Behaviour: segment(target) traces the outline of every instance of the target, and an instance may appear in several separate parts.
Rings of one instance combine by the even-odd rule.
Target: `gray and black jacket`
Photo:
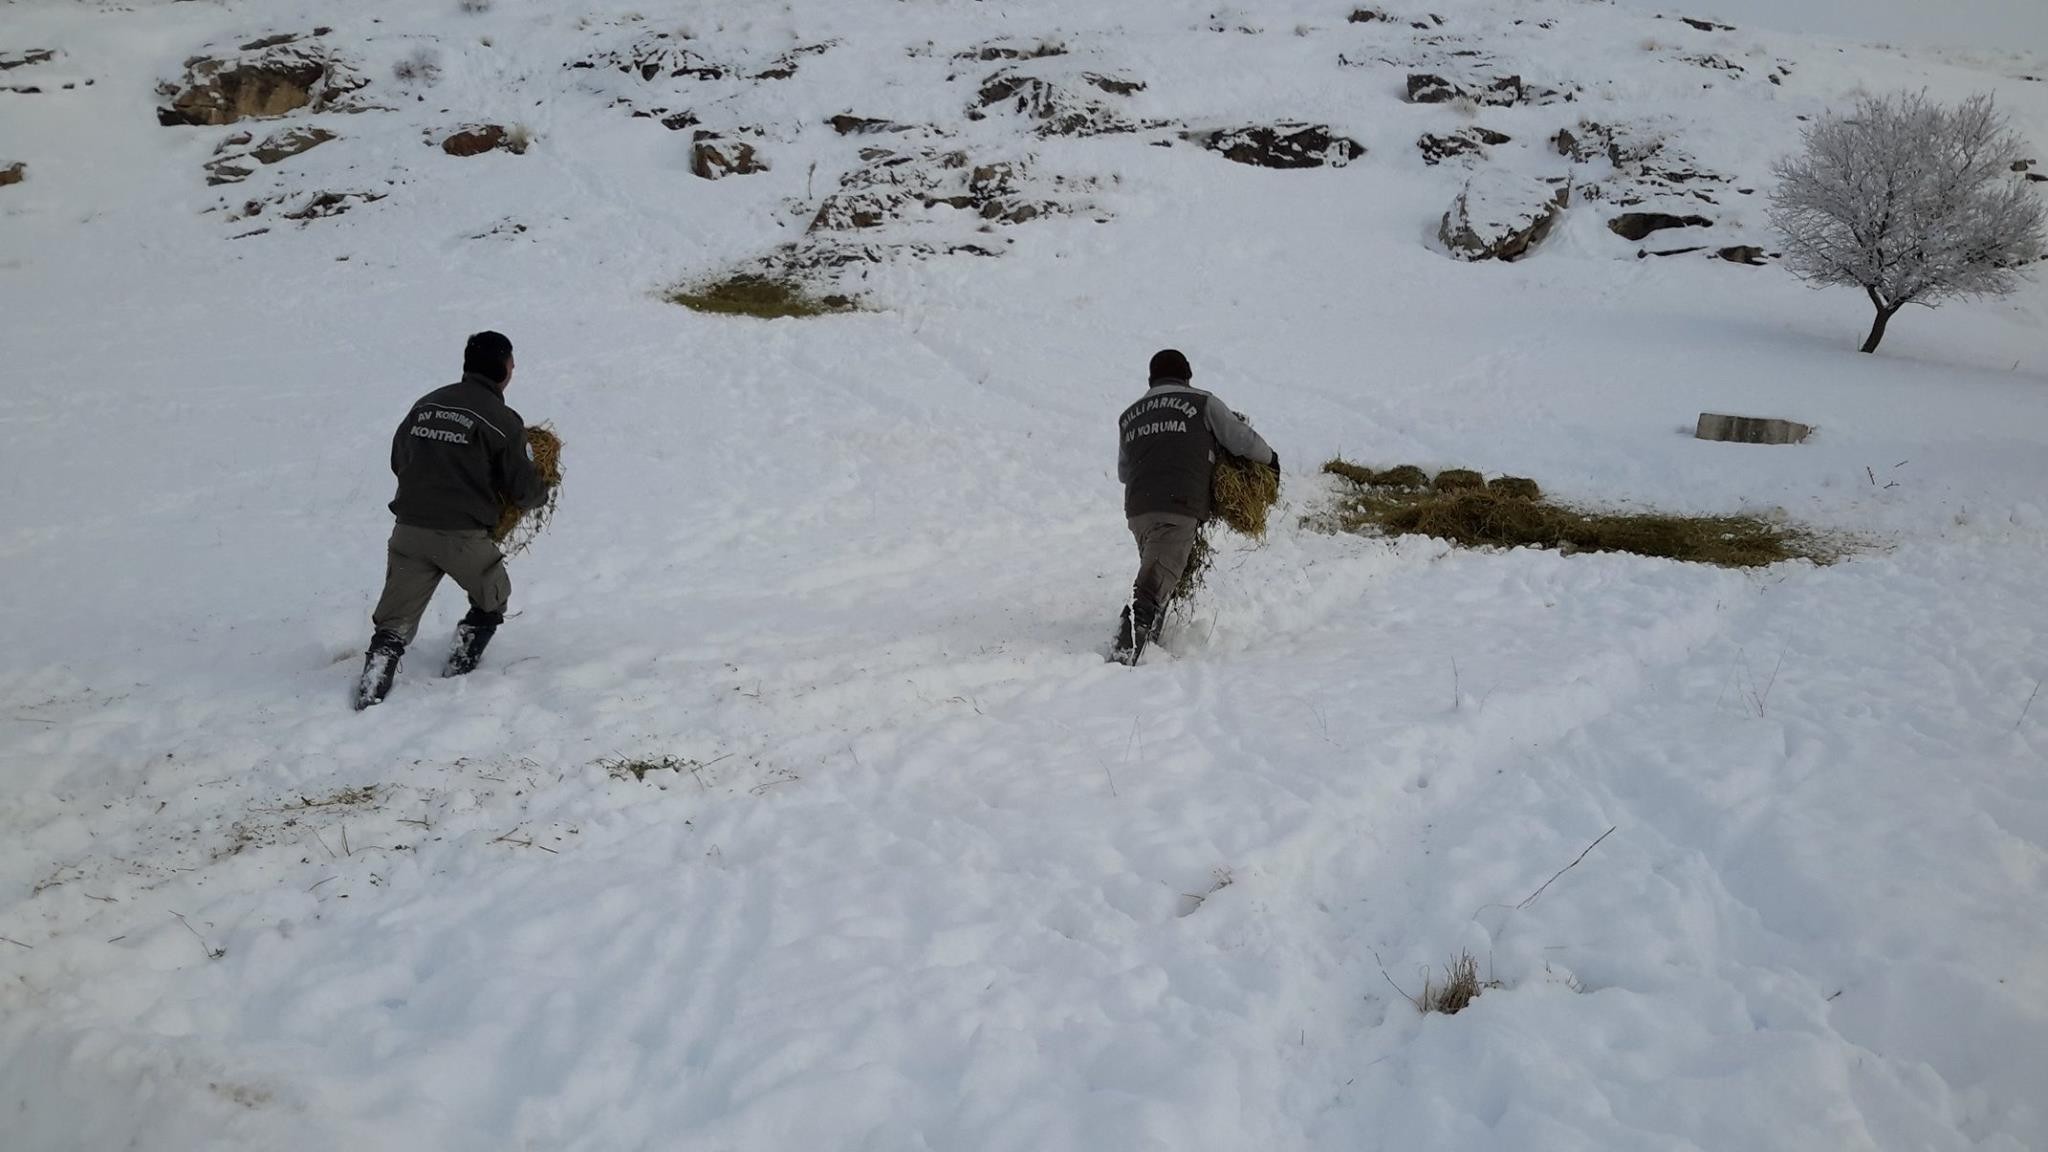
[[[504,403],[499,386],[483,375],[469,372],[459,381],[421,397],[397,429],[391,446],[391,467],[398,480],[397,494],[389,506],[400,524],[429,529],[489,529],[497,523],[503,499],[529,510],[545,502],[547,491],[529,455],[525,426],[518,413]]]
[[[1119,417],[1118,479],[1126,485],[1125,516],[1170,512],[1206,520],[1211,514],[1212,472],[1218,449],[1254,463],[1273,464],[1276,455],[1263,438],[1214,395],[1177,379],[1152,379],[1149,390]]]

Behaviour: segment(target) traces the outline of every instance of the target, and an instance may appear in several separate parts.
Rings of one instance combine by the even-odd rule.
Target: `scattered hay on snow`
[[[748,316],[765,319],[810,317],[858,310],[858,305],[852,298],[842,295],[816,295],[807,286],[792,278],[742,271],[720,279],[672,288],[662,296],[666,301],[702,313]]]
[[[1827,538],[1801,527],[1751,515],[1713,516],[1602,512],[1547,502],[1533,480],[1505,476],[1488,485],[1472,486],[1467,478],[1479,475],[1466,469],[1441,472],[1432,488],[1382,483],[1394,470],[1382,472],[1334,459],[1323,470],[1351,481],[1356,487],[1344,496],[1328,522],[1338,530],[1389,535],[1424,535],[1469,547],[1538,547],[1565,552],[1618,552],[1729,567],[1759,567],[1795,558],[1826,564],[1848,552],[1851,541]]]

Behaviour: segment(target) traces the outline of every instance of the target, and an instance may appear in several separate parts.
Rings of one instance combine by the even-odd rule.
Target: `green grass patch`
[[[1383,474],[1342,460],[1332,460],[1323,470],[1350,481],[1323,526],[1349,532],[1384,535],[1424,535],[1468,547],[1537,547],[1565,552],[1618,552],[1736,568],[1759,567],[1797,558],[1827,564],[1849,552],[1847,540],[1827,538],[1803,527],[1755,516],[1689,516],[1655,513],[1622,513],[1585,509],[1546,501],[1532,480],[1504,477],[1489,485],[1471,486],[1478,473],[1460,469],[1440,474],[1431,488],[1397,486],[1356,478]],[[1454,476],[1448,488],[1443,477]]]
[[[670,288],[662,297],[666,301],[701,313],[748,316],[765,319],[810,317],[860,310],[854,298],[837,294],[817,295],[807,286],[796,280],[753,273],[735,273],[720,279]]]

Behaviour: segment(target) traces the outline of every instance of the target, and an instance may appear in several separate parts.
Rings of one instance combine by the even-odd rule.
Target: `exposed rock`
[[[1618,168],[1639,168],[1664,150],[1667,142],[1662,135],[1622,126],[1610,126],[1597,122],[1581,120],[1576,133],[1569,129],[1562,129],[1551,139],[1558,153],[1580,163],[1588,163],[1603,157]]]
[[[964,151],[925,149],[910,153],[875,147],[862,152],[866,165],[843,176],[838,190],[824,199],[807,230],[812,233],[868,230],[912,218],[916,213],[944,207],[969,213],[993,224],[1020,224],[1045,216],[1071,213],[1076,207],[1070,200],[1028,194],[1031,158],[975,164]],[[1083,183],[1054,178],[1052,188],[1062,192],[1087,186]]]
[[[524,154],[530,140],[525,132],[494,124],[468,126],[446,137],[439,144],[446,154],[457,157],[471,157],[495,150],[503,150],[516,154]]]
[[[1711,21],[1686,17],[1680,17],[1681,21],[1697,30],[1710,32],[1721,31],[1736,31],[1735,26]]]
[[[747,175],[767,171],[769,166],[759,157],[751,144],[722,138],[713,133],[700,131],[693,142],[691,169],[695,175],[710,181],[733,175]]]
[[[610,69],[648,81],[661,77],[707,80],[721,79],[731,73],[729,68],[686,46],[687,35],[662,32],[645,34],[626,47],[572,62],[567,67],[574,69]]]
[[[335,134],[324,129],[308,127],[283,130],[266,137],[262,142],[251,147],[252,134],[245,132],[232,135],[217,148],[215,158],[206,164],[208,186],[215,186],[239,182],[255,172],[257,165],[271,165],[301,154],[337,138]]]
[[[828,119],[827,123],[841,136],[905,132],[911,129],[907,126],[883,119],[856,116],[851,114],[839,114]]]
[[[1407,77],[1406,98],[1408,102],[1424,104],[1445,103],[1461,99],[1488,106],[1545,105],[1576,100],[1576,93],[1526,84],[1519,75],[1507,75],[1461,84],[1432,73],[1412,73]]]
[[[1084,73],[1081,79],[1097,88],[1117,96],[1130,96],[1146,89],[1147,85],[1142,81],[1124,79],[1092,73]]]
[[[1353,139],[1333,134],[1328,125],[1283,123],[1267,126],[1252,126],[1218,131],[1186,133],[1186,138],[1237,163],[1253,166],[1280,169],[1301,169],[1327,166],[1341,167],[1365,154],[1365,147]]]
[[[1717,54],[1679,57],[1682,62],[1709,69],[1723,71],[1738,75],[1744,74],[1746,70],[1740,65],[1724,56]]]
[[[1630,212],[1608,220],[1608,226],[1611,231],[1631,241],[1640,241],[1658,231],[1676,228],[1712,226],[1713,221],[1703,216],[1693,215],[1682,217],[1660,212]]]
[[[1485,168],[1471,179],[1442,220],[1438,236],[1453,257],[1470,261],[1519,259],[1545,239],[1572,198],[1569,181],[1558,184]]]
[[[1352,11],[1347,18],[1347,23],[1393,22],[1393,18],[1383,11],[1369,8],[1357,8]]]
[[[753,75],[754,80],[780,80],[792,78],[797,72],[801,58],[805,56],[820,54],[829,50],[837,42],[828,42],[799,48],[778,58],[771,66]]]
[[[41,49],[33,49],[12,53],[0,52],[0,71],[9,71],[20,67],[37,65],[54,60],[57,54],[55,50]]]
[[[0,165],[0,188],[25,182],[27,168],[25,162],[16,162],[8,165]]]
[[[1436,165],[1449,158],[1465,155],[1484,156],[1486,147],[1508,143],[1512,139],[1505,134],[1477,126],[1447,135],[1427,134],[1419,138],[1417,144],[1423,154],[1426,165]]]
[[[970,119],[983,119],[991,110],[1003,110],[1038,121],[1038,136],[1087,136],[1131,132],[1137,127],[1106,105],[1063,84],[1039,76],[1010,69],[991,75],[979,88],[975,105],[967,112]],[[1110,78],[1091,77],[1089,83],[1111,92],[1099,82]],[[1135,81],[1116,81],[1135,85],[1132,90],[1143,87]]]
[[[1707,246],[1701,245],[1680,248],[1657,250],[1638,250],[1637,255],[1638,260],[1652,257],[1667,257],[1685,255],[1705,251]]]
[[[359,204],[372,203],[385,198],[385,194],[365,192],[334,192],[328,191],[314,194],[295,210],[285,213],[283,218],[303,223],[313,220],[339,216]],[[252,201],[245,209],[243,216],[253,216],[263,211],[261,203]]]
[[[288,46],[266,48],[256,55],[223,59],[200,56],[187,62],[182,84],[165,84],[159,91],[170,99],[157,113],[160,125],[223,125],[246,119],[276,118],[302,109],[319,112],[332,109],[346,96],[368,83],[340,62],[315,48]]]
[[[254,52],[295,42],[303,37],[300,33],[283,33],[262,38],[241,45],[240,50],[246,52]],[[332,31],[331,27],[317,27],[309,34],[304,34],[309,38],[323,37]]]
[[[1799,444],[1809,437],[1813,429],[1809,425],[1782,419],[1746,417],[1702,412],[1697,420],[1695,439],[1715,441],[1774,445]]]
[[[1721,247],[1716,253],[1716,257],[1721,260],[1753,266],[1763,266],[1767,264],[1766,253],[1762,247],[1744,245]]]
[[[956,54],[955,59],[984,61],[1037,59],[1065,55],[1068,50],[1063,43],[1055,41],[1042,41],[1025,43],[1004,39],[987,42]]]
[[[1442,77],[1433,74],[1411,73],[1407,79],[1407,102],[1422,104],[1447,103],[1459,97],[1462,93],[1458,87]]]
[[[335,133],[316,127],[290,129],[274,133],[252,149],[248,154],[262,164],[270,165],[301,154],[337,138]]]

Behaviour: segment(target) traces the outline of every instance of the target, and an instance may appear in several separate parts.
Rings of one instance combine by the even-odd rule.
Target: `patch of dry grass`
[[[1486,484],[1482,474],[1474,470],[1466,469],[1447,469],[1438,473],[1430,485],[1437,492],[1458,492],[1478,490],[1485,488]]]
[[[1501,987],[1498,981],[1482,981],[1479,976],[1478,961],[1469,951],[1462,951],[1445,968],[1443,978],[1426,977],[1423,989],[1415,1001],[1420,1011],[1454,1014],[1469,1006],[1485,989]]]

